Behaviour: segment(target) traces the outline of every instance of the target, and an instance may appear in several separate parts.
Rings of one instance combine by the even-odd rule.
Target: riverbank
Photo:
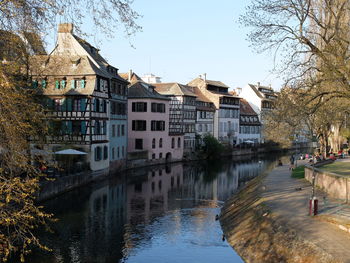
[[[350,235],[327,223],[318,220],[314,217],[308,216],[308,202],[311,190],[310,184],[304,180],[291,178],[288,165],[277,167],[269,174],[260,176],[249,182],[247,186],[226,202],[221,212],[220,221],[225,235],[230,244],[245,262],[288,262],[299,263],[304,262],[317,263],[350,262]]]
[[[50,199],[70,191],[76,188],[82,187],[91,183],[109,178],[117,175],[122,176],[136,169],[151,169],[152,167],[173,165],[177,163],[187,163],[201,161],[205,160],[197,155],[193,155],[192,158],[188,159],[158,162],[150,162],[140,163],[137,165],[127,165],[120,169],[107,169],[96,171],[88,171],[70,175],[64,176],[60,176],[53,178],[55,180],[45,181],[41,181],[41,190],[36,199],[40,202]],[[248,160],[252,158],[256,157],[256,152],[251,149],[243,149],[231,154],[227,156],[223,156],[223,158],[232,158],[232,160],[237,161]],[[267,149],[263,148],[258,151],[259,154],[264,154]],[[281,149],[278,151],[282,151]]]

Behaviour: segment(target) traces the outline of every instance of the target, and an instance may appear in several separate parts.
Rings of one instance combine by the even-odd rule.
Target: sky
[[[178,0],[174,1],[166,0],[134,0],[133,9],[143,16],[137,22],[143,29],[130,39],[126,38],[123,30],[117,31],[114,38],[108,39],[103,36],[92,37],[85,39],[100,49],[100,53],[112,65],[118,68],[120,73],[126,72],[130,69],[140,76],[151,73],[162,78],[162,82],[177,82],[186,84],[203,73],[207,73],[207,79],[221,81],[232,88],[243,87],[248,83],[255,83],[259,82],[263,85],[271,85],[275,90],[279,90],[282,84],[282,79],[270,73],[274,66],[271,53],[256,54],[246,39],[249,30],[238,23],[239,16],[244,14],[245,7],[249,4],[249,0],[222,0],[218,1],[206,0]],[[86,24],[87,31],[91,25]]]

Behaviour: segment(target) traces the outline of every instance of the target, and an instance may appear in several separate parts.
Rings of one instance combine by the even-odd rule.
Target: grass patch
[[[350,162],[346,162],[342,161],[344,162],[336,162],[318,167],[318,168],[327,172],[329,172],[345,176],[350,176]]]
[[[293,170],[292,173],[291,177],[294,178],[301,179],[305,177],[305,173],[304,170],[305,166],[299,166]]]

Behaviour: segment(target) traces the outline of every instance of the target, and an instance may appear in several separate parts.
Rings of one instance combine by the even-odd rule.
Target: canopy
[[[245,142],[244,140],[244,143],[253,144],[256,142],[250,140],[246,140]]]
[[[63,150],[55,152],[55,154],[62,155],[85,155],[88,153],[80,151],[73,149],[66,149],[64,150]]]

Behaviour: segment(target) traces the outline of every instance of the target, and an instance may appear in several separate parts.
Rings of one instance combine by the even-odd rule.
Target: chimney
[[[128,73],[128,80],[130,83],[132,76],[133,72],[132,72],[131,68]]]
[[[257,82],[257,86],[259,89],[260,85],[260,82]]]
[[[204,80],[205,82],[206,80],[206,75],[208,74],[204,73],[203,72]]]
[[[240,95],[242,91],[242,88],[238,87],[237,86],[236,91],[237,95]]]
[[[58,29],[58,33],[73,33],[73,27],[74,27],[72,23],[61,23],[60,25],[59,23]]]

